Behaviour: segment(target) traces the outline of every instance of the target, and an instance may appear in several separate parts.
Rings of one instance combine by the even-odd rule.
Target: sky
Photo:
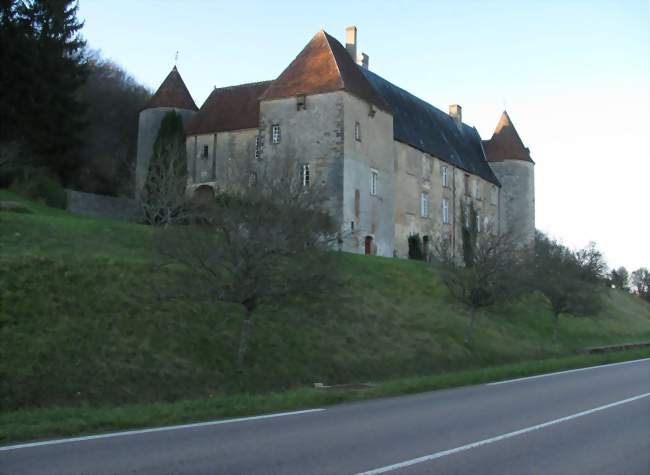
[[[154,91],[176,63],[196,103],[200,106],[213,88],[276,78],[321,27],[344,43],[345,26],[357,25],[359,50],[370,55],[370,69],[444,111],[454,102],[463,106],[463,121],[476,127],[484,139],[489,139],[505,107],[535,162],[536,227],[575,249],[594,241],[612,267],[650,267],[650,18],[648,0],[497,1],[481,0],[445,1],[304,1],[110,0],[80,0],[79,16],[85,21],[83,33],[89,45],[122,66],[139,81]]]

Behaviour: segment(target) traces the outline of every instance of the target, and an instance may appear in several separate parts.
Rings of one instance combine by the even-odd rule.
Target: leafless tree
[[[228,161],[214,202],[202,206],[194,216],[191,224],[167,227],[159,234],[159,253],[170,262],[182,265],[177,285],[197,298],[233,303],[241,306],[244,314],[236,361],[239,368],[243,368],[248,354],[258,305],[265,301],[276,301],[295,296],[322,293],[336,283],[336,269],[332,262],[332,253],[327,251],[337,239],[336,226],[327,210],[327,197],[323,186],[316,184],[315,176],[306,176],[308,170],[295,159],[267,161],[233,159]]]
[[[467,219],[463,216],[465,227],[463,234],[463,255],[462,262],[455,256],[449,239],[443,237],[439,239],[434,248],[435,264],[440,266],[442,280],[454,298],[468,308],[470,318],[465,331],[464,340],[466,345],[471,344],[476,322],[481,309],[495,304],[515,295],[522,290],[517,277],[522,261],[522,255],[526,250],[517,245],[511,234],[505,233],[499,234],[488,228],[478,232],[476,218]],[[473,213],[472,207],[468,208],[465,212]]]
[[[187,176],[184,144],[173,144],[163,148],[160,152],[161,155],[158,160],[152,160],[148,173],[145,186],[138,192],[137,197],[144,221],[148,224],[163,226],[168,226],[172,224],[186,222],[194,216],[196,212],[187,190]]]

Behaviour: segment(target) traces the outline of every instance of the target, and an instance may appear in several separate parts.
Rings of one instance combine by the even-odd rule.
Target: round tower
[[[483,142],[486,158],[501,184],[501,188],[499,196],[499,212],[500,232],[511,232],[517,240],[530,244],[534,240],[535,232],[535,217],[534,162],[531,158],[529,150],[522,142],[508,114],[504,111],[491,139]]]
[[[161,121],[167,112],[174,110],[182,117],[185,128],[191,118],[196,113],[198,109],[175,65],[172,70],[139,114],[136,165],[136,192],[141,190],[146,180],[154,143],[157,137]]]

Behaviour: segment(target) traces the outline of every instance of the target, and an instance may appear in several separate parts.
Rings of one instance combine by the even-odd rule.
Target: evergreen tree
[[[77,97],[77,93],[87,77],[87,69],[83,55],[85,42],[79,34],[84,22],[77,20],[78,4],[76,0],[34,0],[25,3],[23,16],[29,19],[38,67],[31,83],[31,91],[34,101],[26,111],[29,116],[29,128],[27,132],[31,147],[41,162],[65,181],[75,174],[78,163],[78,152],[82,142],[80,137],[84,126],[84,107]]]

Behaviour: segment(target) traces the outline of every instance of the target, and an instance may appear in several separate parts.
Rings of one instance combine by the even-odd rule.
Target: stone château
[[[482,141],[477,129],[462,122],[462,111],[460,105],[451,105],[447,114],[369,70],[369,56],[357,53],[357,28],[346,28],[346,46],[321,29],[277,79],[214,89],[200,109],[196,105],[175,66],[140,114],[136,179],[137,186],[141,187],[145,181],[153,145],[162,117],[172,109],[182,116],[187,136],[189,178],[188,191],[192,193],[216,193],[226,160],[250,157],[265,160],[281,160],[286,157],[299,157],[302,175],[327,187],[331,210],[341,229],[343,250],[360,253],[405,257],[408,253],[408,236],[417,233],[426,243],[444,236],[451,240],[453,249],[459,249],[463,215],[461,208],[474,204],[479,232],[515,232],[524,243],[533,239],[535,226],[534,163],[505,110],[491,139]]]

